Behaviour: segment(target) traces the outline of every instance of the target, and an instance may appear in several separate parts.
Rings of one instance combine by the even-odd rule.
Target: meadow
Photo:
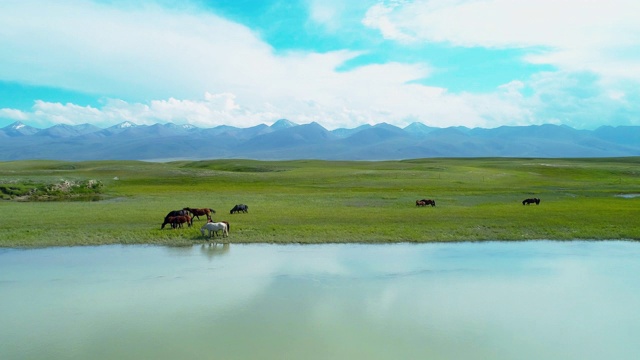
[[[72,162],[35,160],[29,161],[0,162],[0,185],[51,184],[62,182],[100,184],[100,200],[94,196],[80,200],[28,201],[7,196],[0,200],[0,247],[32,247],[119,244],[160,244],[178,246],[204,242],[199,230],[205,219],[195,220],[193,228],[159,229],[168,211],[190,207],[207,207],[216,210],[214,221],[225,220],[230,223],[230,236],[224,240],[233,243],[372,243],[506,240],[640,239],[640,173],[640,157],[623,158],[572,159],[498,158],[436,158],[395,161],[331,161],[309,160],[283,161],[226,160],[180,161],[161,163],[134,161],[100,161]],[[437,207],[415,207],[415,200],[424,198],[435,199]],[[247,214],[228,214],[231,207],[241,203],[249,205]],[[522,206],[522,199],[540,197],[541,204]]]

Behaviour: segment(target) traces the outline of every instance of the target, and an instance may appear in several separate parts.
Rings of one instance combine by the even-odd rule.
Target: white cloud
[[[46,102],[39,100],[35,102],[33,109],[33,113],[29,115],[30,120],[43,125],[48,123],[73,125],[80,123],[94,123],[100,120],[102,115],[100,110],[90,106],[79,106],[71,103],[66,104]]]
[[[461,94],[464,105],[473,109],[468,119],[476,115],[496,126],[500,124],[561,123],[580,128],[587,128],[605,124],[640,124],[637,114],[640,108],[632,101],[639,98],[640,74],[640,23],[637,18],[640,13],[640,2],[633,0],[592,1],[586,0],[417,0],[413,1],[382,1],[369,9],[362,23],[378,30],[383,37],[402,43],[444,43],[457,47],[500,49],[520,49],[524,54],[523,61],[535,64],[552,65],[557,71],[536,74],[527,80],[527,84],[512,82],[501,87],[495,93],[482,95]],[[523,97],[523,91],[528,91],[528,95]],[[478,120],[469,122],[482,123]]]
[[[85,1],[60,1],[44,4],[40,1],[20,1],[0,4],[0,23],[9,36],[0,36],[0,46],[7,51],[0,58],[0,77],[4,80],[59,87],[87,92],[115,94],[134,98],[141,93],[157,97],[180,96],[197,96],[203,93],[252,83],[252,77],[262,69],[255,64],[268,64],[273,61],[271,48],[245,27],[228,21],[214,15],[166,9],[150,4],[119,9],[108,4]]]
[[[532,48],[532,53],[526,58],[532,62],[550,64],[569,71],[593,71],[604,76],[613,76],[640,80],[638,68],[640,64],[640,22],[637,17],[640,12],[640,2],[633,0],[614,0],[608,1],[576,0],[417,0],[412,2],[384,2],[372,7],[364,20],[365,24],[380,31],[386,38],[402,41],[446,42],[455,46],[495,48]],[[620,53],[628,54],[626,58],[621,59]]]
[[[488,94],[450,94],[445,89],[417,84],[416,80],[428,78],[432,71],[428,64],[387,63],[362,66],[346,71],[338,71],[341,65],[363,53],[347,50],[322,53],[297,51],[277,52],[249,28],[200,9],[167,9],[150,1],[116,8],[124,2],[94,2],[86,0],[50,1],[0,1],[0,80],[106,95],[111,98],[96,107],[38,101],[29,113],[7,108],[0,110],[0,116],[43,124],[54,122],[70,124],[89,123],[105,126],[127,120],[140,124],[160,122],[189,123],[206,128],[222,124],[245,127],[287,118],[299,123],[315,121],[330,129],[383,122],[404,126],[415,120],[433,126],[465,125],[470,127],[541,123],[552,116],[537,116],[547,111],[541,93],[528,98],[523,95],[524,88],[550,93],[551,86],[510,83]],[[549,50],[527,56],[530,62],[549,63],[566,68],[597,71],[611,76],[599,80],[600,85],[607,84],[609,105],[632,104],[632,87],[615,79],[637,79],[640,73],[636,55],[629,46],[636,46],[638,26],[632,20],[636,2],[614,1],[603,6],[596,2],[500,0],[438,1],[393,1],[371,7],[363,23],[383,31],[386,38],[407,41],[445,41],[456,45],[494,47],[541,47]],[[324,3],[310,0],[312,20],[328,27],[341,9],[338,2]],[[615,62],[625,67],[611,67],[613,55],[607,49],[626,54]]]
[[[407,33],[396,24],[390,17],[397,5],[390,6],[388,5],[378,4],[371,7],[367,12],[362,22],[364,25],[373,28],[377,28],[385,39],[396,40],[402,42],[410,42],[415,41],[415,38]]]
[[[27,120],[35,124],[45,125],[49,123],[75,124],[90,123],[100,126],[108,126],[125,121],[129,121],[139,124],[148,124],[172,122],[178,124],[191,124],[202,127],[212,127],[224,124],[243,126],[248,126],[260,123],[273,121],[274,114],[270,113],[251,112],[235,103],[235,95],[226,93],[220,94],[206,93],[203,99],[195,100],[182,100],[171,98],[164,100],[154,100],[147,103],[131,103],[121,100],[109,99],[99,108],[69,104],[54,103],[41,101],[35,103],[31,112],[21,112],[13,110],[19,115],[21,120]],[[12,109],[1,109],[2,113],[9,113]],[[13,119],[19,119],[15,115]]]
[[[424,98],[437,95],[442,90],[405,83],[427,76],[428,66],[395,63],[367,66],[341,73],[337,68],[360,53],[346,50],[323,53],[290,52],[278,55],[250,29],[212,14],[166,9],[154,5],[135,6],[119,9],[108,4],[77,0],[56,2],[44,7],[41,2],[23,1],[0,5],[0,23],[4,32],[11,32],[11,36],[0,37],[0,47],[11,50],[0,54],[0,80],[55,87],[91,93],[113,94],[112,98],[141,99],[138,103],[114,109],[112,101],[100,110],[112,115],[103,118],[124,119],[140,122],[176,119],[180,116],[199,125],[212,124],[222,121],[237,125],[250,125],[273,115],[269,122],[281,117],[321,121],[328,126],[358,126],[361,122],[397,121],[402,118],[406,107],[420,111],[415,104],[403,104],[408,99],[418,99],[422,104],[439,103]],[[39,103],[33,115],[42,121],[93,121],[92,109],[65,105],[49,106]],[[212,109],[208,100],[185,100],[200,98],[204,93],[217,94],[231,93],[242,106],[230,110]]]
[[[0,114],[12,119],[25,121],[42,126],[53,123],[72,124],[90,123],[104,127],[126,121],[142,124],[167,123],[190,124],[205,128],[226,125],[248,127],[263,123],[269,124],[280,118],[287,118],[299,123],[319,122],[328,129],[343,127],[353,128],[365,123],[373,124],[383,122],[404,126],[414,121],[421,121],[429,125],[443,127],[458,124],[473,127],[493,127],[495,123],[528,124],[533,121],[529,111],[520,106],[525,102],[519,93],[509,88],[491,95],[464,94],[451,96],[442,90],[416,85],[407,85],[382,93],[375,84],[371,93],[356,94],[348,99],[344,93],[334,98],[318,101],[309,99],[276,104],[264,103],[260,106],[246,102],[230,93],[206,94],[198,100],[170,98],[143,103],[109,99],[100,107],[85,106],[37,101],[30,112],[8,109],[0,109]],[[353,77],[366,76],[377,70],[367,71],[361,69],[365,74],[354,74]],[[379,102],[372,102],[371,98],[378,98]]]
[[[20,110],[7,108],[1,108],[0,111],[0,118],[5,118],[13,120],[20,121],[27,120],[28,118],[28,114]]]
[[[529,84],[533,95],[527,99],[527,106],[536,110],[536,118],[546,123],[561,123],[577,128],[590,128],[597,126],[610,124],[615,125],[640,125],[640,101],[640,92],[636,86],[623,86],[619,88],[602,86],[600,79],[591,73],[557,72],[545,72],[534,75]]]
[[[337,0],[310,0],[308,5],[310,13],[310,20],[325,27],[328,31],[334,32],[338,30],[341,25],[340,21],[341,15],[345,10],[346,5],[343,1]]]

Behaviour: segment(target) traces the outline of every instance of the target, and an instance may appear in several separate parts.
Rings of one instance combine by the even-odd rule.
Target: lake
[[[635,359],[640,351],[640,242],[626,241],[500,242],[372,245],[344,244],[312,245],[196,245],[184,248],[131,246],[68,247],[35,249],[0,249],[0,359],[472,359]]]

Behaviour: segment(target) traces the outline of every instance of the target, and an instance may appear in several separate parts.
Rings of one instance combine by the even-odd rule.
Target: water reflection
[[[229,251],[230,247],[230,243],[216,243],[212,242],[207,244],[202,244],[200,248],[201,253],[205,255],[209,260],[219,256],[226,255]]]
[[[574,359],[632,359],[640,350],[635,337],[640,329],[640,242],[542,242],[496,243],[286,246],[234,244],[232,253],[229,244],[203,244],[187,247],[119,246],[0,251],[0,358],[64,359],[109,358],[142,359],[208,358],[233,359],[332,358],[365,359],[431,358],[448,359],[532,359],[551,358]]]
[[[230,243],[225,243],[207,242],[197,246],[190,245],[186,246],[166,246],[167,253],[172,256],[180,257],[193,256],[197,250],[203,255],[210,260],[216,257],[223,256],[229,253],[230,247]]]
[[[194,246],[192,245],[169,245],[164,247],[166,248],[168,254],[174,256],[190,256],[193,254]]]

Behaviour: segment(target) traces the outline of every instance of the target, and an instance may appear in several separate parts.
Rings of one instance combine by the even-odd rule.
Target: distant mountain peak
[[[126,128],[136,127],[137,125],[129,121],[125,121],[121,123],[116,125],[117,128],[125,129]]]
[[[434,128],[428,126],[421,122],[413,122],[405,127],[404,129],[413,129],[430,130]]]
[[[10,128],[14,130],[18,130],[27,126],[23,123],[19,121],[17,121],[15,122],[9,126]]]
[[[416,136],[420,136],[425,135],[437,129],[433,128],[426,125],[420,122],[413,122],[405,127],[404,130]]]
[[[25,136],[32,135],[41,130],[25,124],[20,121],[17,121],[1,129],[8,135],[11,136]]]
[[[391,129],[396,130],[400,130],[400,128],[396,126],[385,122],[381,122],[373,126],[374,128]]]
[[[168,123],[164,125],[170,128],[189,130],[196,129],[197,127],[193,125],[187,123],[183,124],[180,124]]]
[[[279,119],[270,126],[273,129],[284,129],[293,127],[299,125],[286,119]]]
[[[177,124],[170,122],[163,124],[156,124],[151,126],[153,129],[153,127],[158,128],[162,128],[178,132],[190,131],[196,129],[197,129],[197,127],[193,125],[187,123],[183,124]]]

